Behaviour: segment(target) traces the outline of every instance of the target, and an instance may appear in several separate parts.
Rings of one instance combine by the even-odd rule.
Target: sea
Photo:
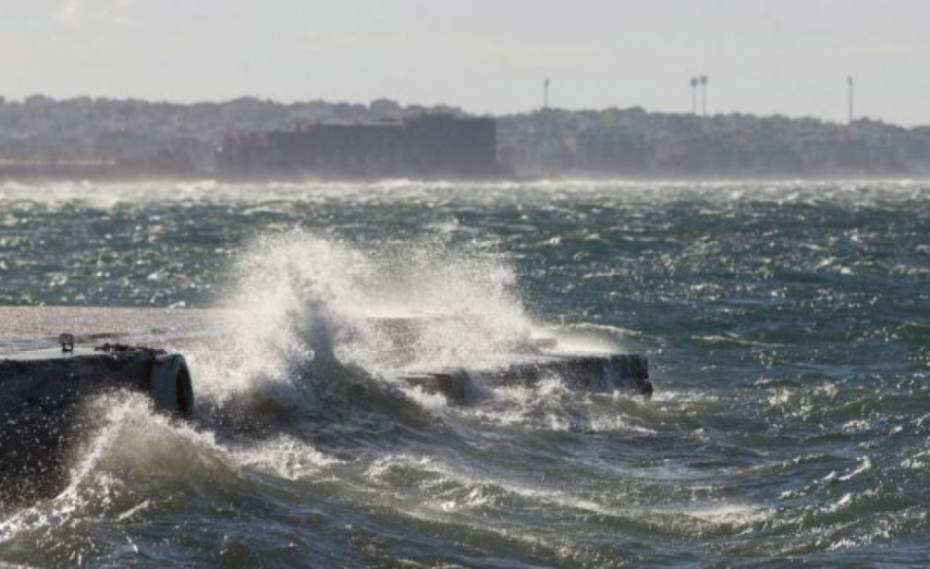
[[[198,409],[188,421],[156,412],[144,395],[116,392],[93,402],[97,413],[60,493],[0,513],[0,565],[39,567],[330,568],[667,568],[930,567],[930,182],[905,180],[688,182],[551,180],[480,183],[392,180],[365,183],[45,182],[0,184],[0,305],[153,308],[235,314],[224,326],[160,338],[166,348],[184,353],[193,378]],[[554,373],[535,385],[501,385],[476,377],[481,393],[460,402],[404,382],[403,372],[502,365],[525,338],[545,338],[577,353],[634,353],[647,357],[654,394],[648,399],[622,391],[576,389]],[[309,373],[312,322],[325,318],[339,367],[330,373]],[[420,336],[397,338],[398,329],[371,322],[420,321]]]

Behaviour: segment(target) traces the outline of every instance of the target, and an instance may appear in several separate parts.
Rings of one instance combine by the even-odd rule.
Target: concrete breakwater
[[[89,343],[93,337],[116,336],[115,330],[140,334],[153,325],[167,325],[170,317],[157,311],[63,308],[0,308],[0,406],[0,510],[56,493],[66,483],[69,469],[87,434],[93,432],[94,418],[87,404],[93,397],[110,392],[124,390],[139,392],[152,398],[155,407],[167,412],[187,416],[193,412],[194,404],[192,380],[183,356],[161,350],[106,343],[95,348]],[[78,345],[51,346],[50,331],[79,321],[87,334],[81,337]]]
[[[17,355],[7,354],[0,363],[0,510],[6,505],[31,500],[55,491],[63,484],[73,452],[80,446],[84,434],[92,430],[92,420],[83,404],[90,398],[110,391],[129,390],[149,395],[158,409],[187,417],[192,413],[194,404],[191,378],[183,357],[158,350],[105,345],[102,349],[79,349],[76,353],[39,350]]]
[[[189,417],[195,408],[192,380],[183,356],[159,350],[134,346],[183,342],[187,348],[207,347],[211,351],[228,336],[235,312],[218,310],[170,310],[60,307],[0,308],[0,491],[0,507],[46,496],[63,487],[82,441],[93,434],[97,423],[87,404],[100,394],[117,391],[134,391],[152,398],[154,409]],[[557,338],[524,338],[489,366],[476,359],[451,368],[442,362],[426,361],[421,373],[410,373],[404,359],[416,356],[423,338],[438,323],[435,319],[416,317],[369,319],[362,323],[388,335],[400,366],[387,377],[413,388],[445,395],[451,405],[479,404],[498,387],[536,388],[544,379],[556,379],[569,389],[600,392],[620,391],[649,398],[653,391],[646,358],[635,354],[559,351]],[[326,309],[318,307],[299,335],[310,351],[310,373],[325,378],[339,365],[334,344],[340,325],[328,319]],[[53,333],[65,329],[81,330],[77,348],[56,346]]]

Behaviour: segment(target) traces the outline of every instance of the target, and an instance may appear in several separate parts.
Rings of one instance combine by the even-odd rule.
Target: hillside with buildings
[[[82,97],[60,101],[38,95],[19,101],[0,99],[0,177],[253,176],[367,177],[376,176],[454,176],[484,178],[513,175],[524,176],[711,178],[744,177],[916,177],[930,175],[930,127],[908,128],[862,119],[847,125],[806,118],[721,114],[704,117],[691,114],[650,113],[641,108],[580,111],[550,109],[493,118],[470,117],[459,108],[407,106],[383,98],[366,105],[314,101],[286,104],[254,98],[243,98],[221,103],[184,104]]]
[[[930,127],[908,129],[863,118],[846,125],[807,118],[795,119],[782,116],[761,117],[738,114],[717,115],[705,117],[691,114],[649,113],[639,107],[625,110],[581,111],[544,110],[532,114],[502,117],[498,121],[499,154],[502,161],[512,164],[521,172],[542,176],[570,172],[585,176],[636,177],[839,177],[862,176],[886,177],[930,175]]]

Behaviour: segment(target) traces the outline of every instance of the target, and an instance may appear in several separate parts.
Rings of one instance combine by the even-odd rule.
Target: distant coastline
[[[641,108],[577,111],[546,109],[495,117],[475,117],[456,107],[403,106],[386,98],[364,105],[318,101],[287,104],[245,97],[222,103],[182,104],[82,97],[60,101],[38,95],[19,101],[0,99],[0,180],[59,179],[117,180],[159,178],[251,180],[365,180],[389,178],[504,180],[576,178],[591,179],[862,179],[924,178],[930,176],[930,127],[906,128],[864,118],[845,125],[808,118],[722,114],[704,117],[692,114],[651,113]],[[263,162],[244,169],[245,153],[237,156],[239,167],[229,168],[229,141],[263,140],[282,145],[276,155],[264,149]],[[412,136],[417,118],[433,130]]]

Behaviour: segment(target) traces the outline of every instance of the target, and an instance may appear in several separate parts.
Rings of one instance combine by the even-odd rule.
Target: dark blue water
[[[233,309],[249,315],[223,333],[223,350],[205,340],[169,339],[188,355],[198,394],[198,418],[181,424],[152,413],[146,401],[125,394],[98,401],[100,422],[73,467],[70,485],[62,494],[0,518],[0,561],[46,567],[925,567],[930,559],[930,184],[910,182],[675,183],[422,184],[422,183],[260,185],[178,184],[0,186],[0,304],[163,307]],[[574,349],[632,351],[648,355],[655,397],[572,391],[554,377],[535,388],[487,386],[482,396],[460,406],[397,381],[407,369],[495,363],[521,337],[547,334]],[[350,366],[326,377],[307,375],[308,327],[322,313],[337,325],[336,356]],[[385,315],[422,318],[426,329],[414,353],[398,359],[390,333],[365,324]]]

